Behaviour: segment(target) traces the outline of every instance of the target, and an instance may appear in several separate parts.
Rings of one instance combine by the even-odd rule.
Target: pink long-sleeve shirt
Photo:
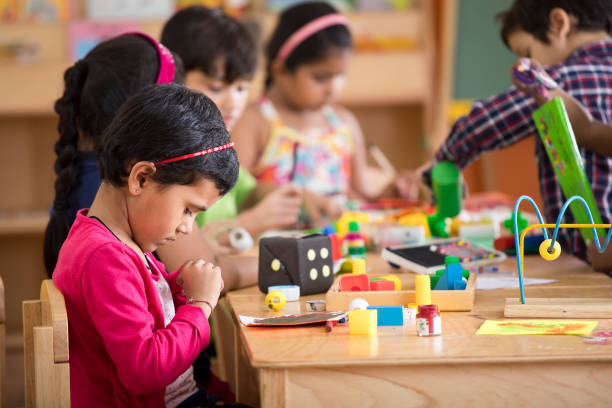
[[[210,329],[205,314],[200,307],[184,304],[185,300],[180,294],[182,289],[176,282],[177,273],[167,274],[163,265],[147,254],[148,258],[159,269],[171,288],[177,310],[170,324],[164,327],[164,319],[159,297],[150,273],[144,262],[136,252],[120,241],[98,221],[87,217],[87,210],[80,210],[60,253],[58,263],[52,279],[64,296],[68,315],[71,403],[72,407],[164,407],[165,388],[190,366],[209,341]]]

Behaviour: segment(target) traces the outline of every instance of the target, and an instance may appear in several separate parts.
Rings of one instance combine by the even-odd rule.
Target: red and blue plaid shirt
[[[485,151],[501,149],[538,133],[531,115],[537,107],[533,99],[512,86],[503,93],[474,103],[469,114],[459,119],[454,125],[448,137],[434,157],[434,161],[449,160],[463,168]],[[564,63],[547,68],[547,72],[564,90],[588,108],[593,117],[605,123],[612,124],[612,41],[607,40],[591,43],[578,49],[569,56]],[[581,148],[580,151],[587,176],[604,223],[610,223],[612,216],[612,158],[596,154]],[[535,137],[535,157],[538,167],[540,187],[544,205],[544,221],[555,223],[565,199],[553,168],[539,137]],[[586,248],[578,229],[560,229],[559,240],[563,248],[584,259],[586,255]],[[572,214],[569,210],[564,217],[563,223],[574,223]],[[516,159],[516,165],[520,166],[521,161],[530,159],[525,157]],[[429,170],[424,174],[425,179],[429,179]]]

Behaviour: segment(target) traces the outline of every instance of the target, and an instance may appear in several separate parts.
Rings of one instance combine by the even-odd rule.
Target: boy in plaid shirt
[[[612,0],[516,0],[511,8],[499,16],[502,23],[501,35],[504,42],[519,57],[533,58],[544,65],[548,74],[568,93],[584,105],[594,118],[606,123],[612,123],[612,16]],[[533,98],[512,86],[502,93],[474,103],[469,114],[458,120],[430,163],[415,172],[406,173],[397,186],[404,196],[413,198],[421,181],[429,185],[431,166],[436,162],[447,159],[463,169],[484,151],[505,148],[525,138],[538,134],[531,116],[537,105]],[[612,218],[612,158],[581,148],[580,150],[587,176],[604,223],[609,223]],[[536,136],[535,157],[538,167],[540,186],[544,204],[544,219],[551,222],[555,222],[565,200],[553,168],[540,141]],[[559,239],[561,246],[582,259],[586,259],[586,247],[578,229],[560,229]],[[566,212],[563,220],[566,224],[574,222],[571,212]]]

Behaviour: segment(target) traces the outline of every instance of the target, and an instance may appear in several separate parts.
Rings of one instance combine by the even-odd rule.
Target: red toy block
[[[352,274],[340,275],[339,288],[341,292],[360,291],[370,291],[370,284],[369,277],[365,274],[358,274],[356,275]]]
[[[332,235],[329,235],[331,241],[332,253],[332,258],[334,262],[342,258],[342,242],[339,237],[335,234],[330,234]]]
[[[502,251],[514,249],[515,244],[515,240],[514,236],[503,236],[505,237],[501,237],[494,240],[494,248],[500,251]]]
[[[370,283],[370,290],[373,291],[394,291],[395,289],[395,283],[391,281],[385,280],[371,280]]]

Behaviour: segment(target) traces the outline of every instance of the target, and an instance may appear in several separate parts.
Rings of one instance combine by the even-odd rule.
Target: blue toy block
[[[467,282],[462,279],[454,282],[454,286],[453,289],[456,290],[465,290]]]
[[[437,282],[434,290],[454,290],[454,281],[462,281],[462,277],[463,269],[460,264],[450,264],[446,265],[444,273],[440,277]]]
[[[377,326],[400,326],[404,324],[403,305],[377,305],[375,306],[368,306],[367,309],[373,310],[377,310]]]

